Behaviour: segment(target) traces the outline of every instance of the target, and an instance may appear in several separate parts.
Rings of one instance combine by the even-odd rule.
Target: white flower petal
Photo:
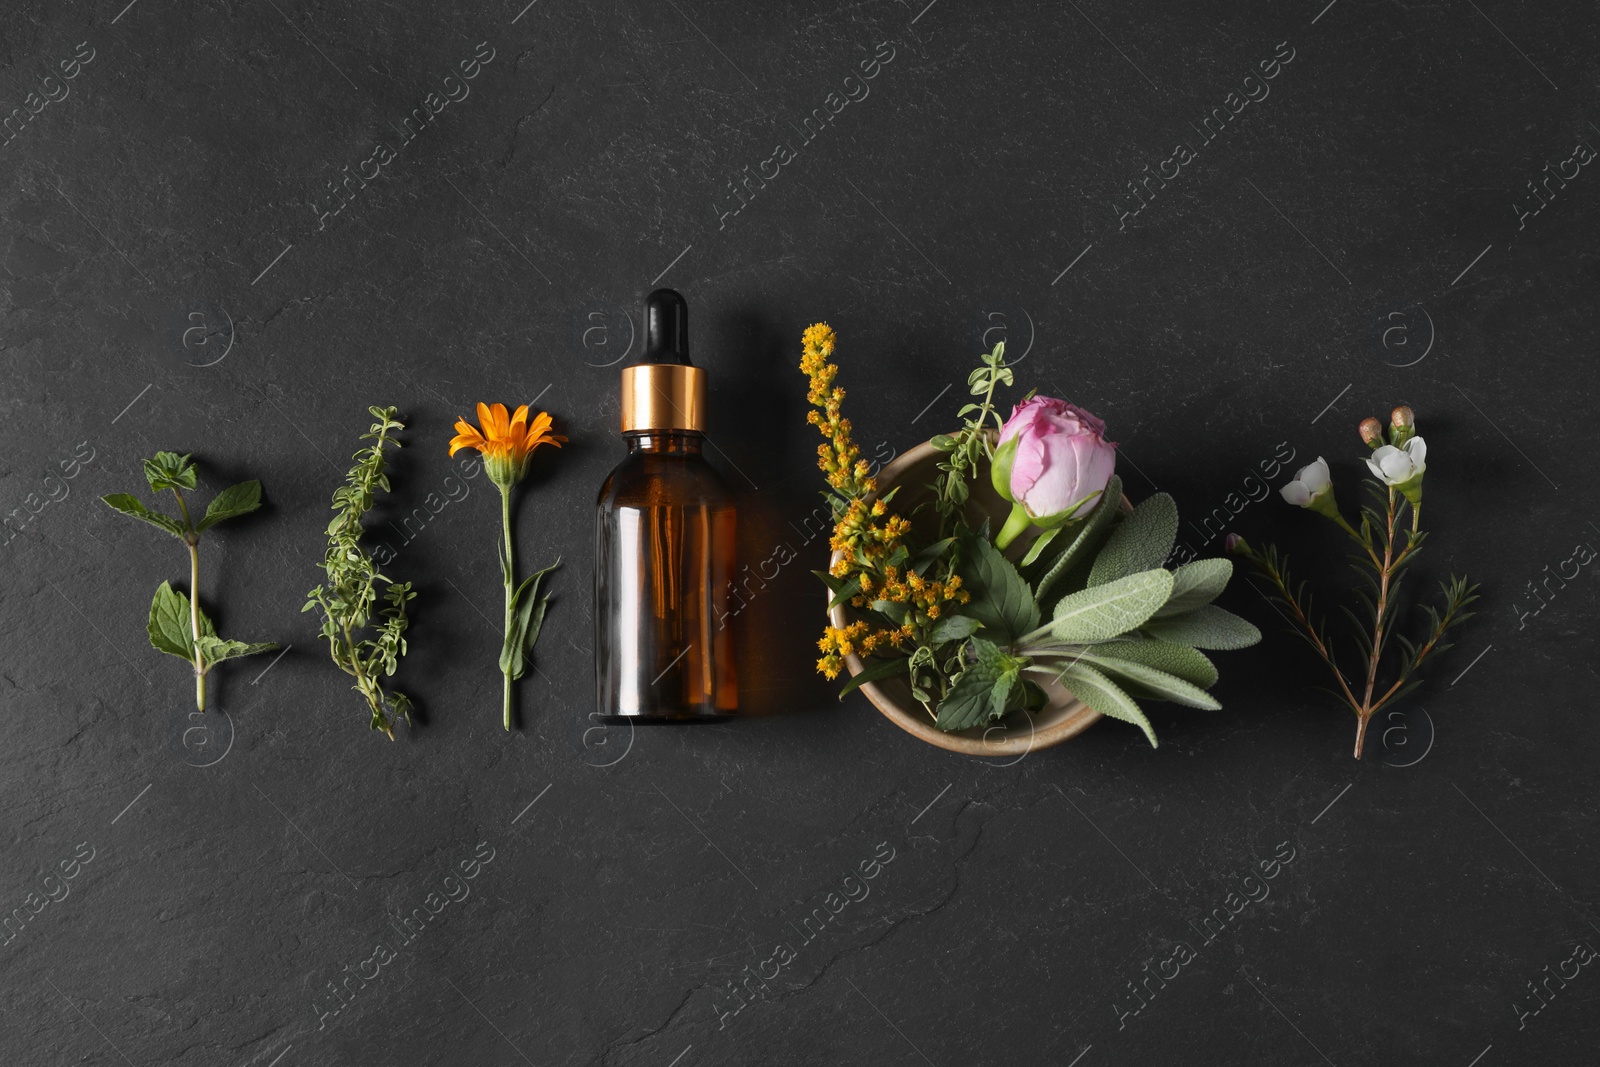
[[[1294,480],[1282,487],[1280,493],[1287,502],[1296,506],[1305,507],[1312,501],[1312,494],[1300,480]]]
[[[1296,480],[1304,485],[1307,490],[1314,495],[1326,489],[1331,486],[1331,476],[1328,464],[1320,455],[1315,462],[1301,469],[1297,475]]]

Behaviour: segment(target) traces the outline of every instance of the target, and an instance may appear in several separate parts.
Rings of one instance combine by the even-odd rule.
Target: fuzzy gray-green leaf
[[[1153,727],[1136,702],[1118,686],[1098,670],[1080,662],[1071,665],[1063,673],[1063,684],[1083,703],[1103,715],[1140,726],[1153,748],[1158,746]]]
[[[1169,597],[1173,582],[1172,573],[1158,567],[1126,576],[1105,584],[1092,586],[1063,598],[1055,606],[1051,633],[1056,641],[1075,644],[1107,641],[1133,630],[1144,624]]]
[[[1095,656],[1105,656],[1141,664],[1178,677],[1203,689],[1213,686],[1218,679],[1217,669],[1206,656],[1192,647],[1154,639],[1117,640],[1098,645],[1091,650]]]
[[[1206,605],[1183,615],[1150,620],[1142,629],[1151,637],[1197,648],[1223,650],[1239,649],[1259,643],[1261,633],[1253,624],[1215,605]]]
[[[1162,566],[1171,552],[1178,528],[1178,516],[1175,503],[1170,495],[1159,492],[1142,502],[1120,522],[1096,558],[1088,579],[1089,586],[1101,585],[1132,574]]]
[[[1233,561],[1223,558],[1196,560],[1178,567],[1174,572],[1174,588],[1168,602],[1155,614],[1160,617],[1182,614],[1210,603],[1225,589],[1233,573]]]
[[[1107,674],[1135,683],[1144,690],[1162,699],[1205,710],[1219,710],[1221,704],[1200,688],[1172,674],[1143,664],[1102,654],[1096,649],[1081,655],[1080,662],[1088,664]]]

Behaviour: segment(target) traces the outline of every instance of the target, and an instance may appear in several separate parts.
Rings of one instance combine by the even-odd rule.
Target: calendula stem
[[[502,485],[502,531],[504,543],[505,612],[504,629],[506,635],[510,635],[513,625],[513,599],[515,577],[514,556],[514,547],[511,528],[511,487]],[[503,674],[503,728],[509,732],[512,727],[512,679],[508,669]]]

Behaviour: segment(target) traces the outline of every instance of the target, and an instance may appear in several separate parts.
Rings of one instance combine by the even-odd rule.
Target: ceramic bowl
[[[1048,702],[1037,711],[1016,711],[996,723],[950,733],[936,728],[930,715],[912,696],[909,682],[900,676],[859,686],[870,702],[894,724],[928,744],[966,755],[992,757],[1016,756],[1061,743],[1085,730],[1101,717],[1053,679],[1040,683]],[[941,453],[926,441],[896,458],[879,472],[877,479],[880,493],[902,486],[894,501],[895,510],[903,514],[931,495],[925,487],[935,480]],[[999,529],[1011,507],[985,480],[969,484],[969,506],[990,516],[991,529]],[[838,628],[849,624],[853,614],[848,604],[842,604],[829,611],[830,623]],[[1007,551],[1007,556],[1017,560],[1025,551],[1032,532],[1019,537]],[[865,668],[861,658],[853,654],[845,657],[845,665],[853,677]]]

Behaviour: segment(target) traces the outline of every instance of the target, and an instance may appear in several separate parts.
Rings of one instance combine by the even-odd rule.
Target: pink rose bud
[[[1012,515],[995,541],[1002,548],[1030,524],[1049,529],[1086,515],[1097,505],[1115,470],[1115,445],[1104,438],[1105,424],[1086,410],[1059,399],[1037,396],[1017,406],[1000,433],[991,471],[994,488],[1014,505]]]

